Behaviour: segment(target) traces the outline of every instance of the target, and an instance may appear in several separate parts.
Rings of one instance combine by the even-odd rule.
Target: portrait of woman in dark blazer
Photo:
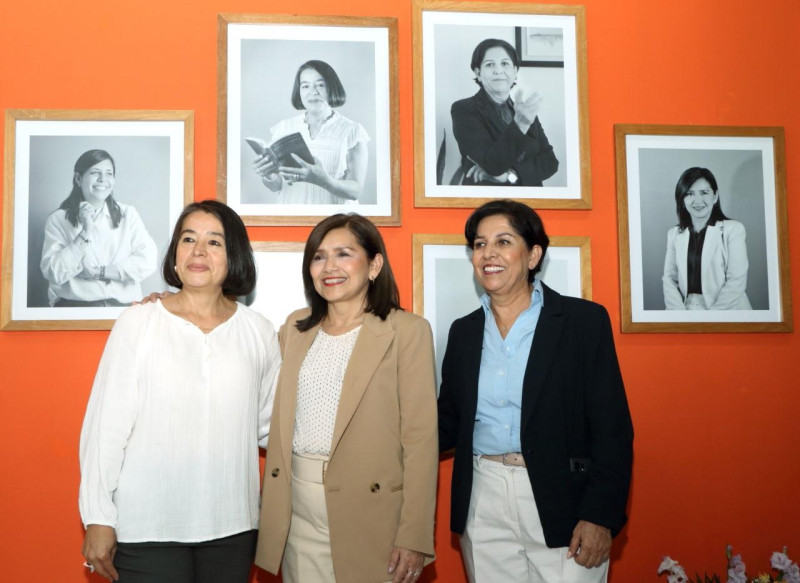
[[[516,86],[519,69],[519,60],[516,50],[508,42],[498,39],[486,39],[478,44],[472,55],[470,67],[480,88],[474,96],[454,102],[451,109],[453,132],[460,151],[464,185],[525,186],[542,186],[543,181],[555,174],[559,164],[538,117],[543,96],[538,92],[517,88],[512,101],[511,90]]]

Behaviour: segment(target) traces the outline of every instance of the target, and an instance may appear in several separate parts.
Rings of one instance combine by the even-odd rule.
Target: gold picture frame
[[[413,41],[414,155],[415,207],[460,207],[475,208],[492,199],[512,197],[538,209],[588,209],[592,207],[589,128],[585,7],[577,5],[528,4],[415,0],[412,13]],[[461,184],[468,172],[454,136],[450,109],[453,103],[479,99],[474,82],[474,75],[469,69],[471,56],[478,42],[487,38],[497,38],[515,46],[518,34],[524,29],[553,32],[552,37],[559,37],[563,45],[561,66],[521,60],[517,76],[518,85],[528,96],[532,89],[543,95],[538,117],[558,163],[557,171],[540,185],[521,186],[520,178],[514,187],[508,187],[508,177],[503,184]],[[480,136],[491,141],[494,137],[481,131]],[[483,129],[489,122],[475,124]]]
[[[620,124],[615,126],[622,331],[651,333],[670,332],[697,333],[734,332],[792,332],[792,315],[789,262],[784,129],[779,127],[749,127]],[[701,255],[700,292],[689,297],[688,247],[691,232],[686,196],[689,180],[703,183],[722,215],[706,217]],[[691,309],[700,296],[705,309]]]
[[[339,212],[356,211],[380,225],[400,225],[400,174],[397,64],[398,44],[396,18],[302,15],[220,14],[218,20],[218,128],[217,197],[236,210],[248,226],[297,226],[314,225],[326,216]],[[296,125],[299,114],[291,99],[298,67],[310,60],[325,60],[340,79],[347,95],[344,104],[335,110],[359,125],[366,134],[367,168],[359,202],[342,204],[282,203],[280,191],[273,192],[262,183],[252,166],[258,155],[247,145],[253,138],[266,144],[270,142],[271,131],[277,123]]]
[[[65,282],[48,280],[41,266],[46,227],[75,182],[74,164],[82,154],[95,149],[111,154],[114,171],[113,196],[122,209],[132,207],[131,220],[142,226],[155,244],[157,257],[147,257],[149,275],[134,283],[143,294],[167,288],[160,274],[160,266],[171,236],[173,225],[185,205],[193,200],[194,153],[194,113],[190,111],[121,111],[12,109],[5,112],[5,150],[3,220],[2,293],[0,297],[0,330],[109,330],[124,307],[63,307],[53,305],[63,299],[55,290]],[[53,251],[61,244],[56,238],[51,241]],[[63,222],[65,236],[70,226]]]

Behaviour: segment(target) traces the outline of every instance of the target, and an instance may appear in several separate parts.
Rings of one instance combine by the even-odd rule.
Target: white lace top
[[[361,327],[358,327],[341,335],[331,336],[320,329],[311,346],[299,371],[298,386],[293,443],[293,452],[297,454],[329,455],[344,376]]]

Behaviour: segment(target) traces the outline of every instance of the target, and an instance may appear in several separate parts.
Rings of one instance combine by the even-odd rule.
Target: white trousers
[[[281,575],[284,583],[319,583],[335,581],[330,543],[330,536],[324,486],[323,482],[325,458],[318,456],[307,456],[292,455],[292,513],[290,527],[281,568]]]
[[[546,546],[543,531],[526,468],[506,465],[475,456],[473,463],[473,482],[469,509],[465,532],[460,539],[465,566],[470,583],[493,583],[504,582],[527,583],[603,583],[607,582],[608,562],[597,568],[587,569],[566,558],[568,547],[550,549]]]

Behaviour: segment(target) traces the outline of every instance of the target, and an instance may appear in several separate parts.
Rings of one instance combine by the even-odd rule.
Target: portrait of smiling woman
[[[303,113],[279,122],[269,129],[272,143],[291,134],[300,133],[314,159],[314,163],[309,163],[292,154],[299,167],[277,165],[270,156],[263,155],[256,159],[253,168],[269,190],[279,192],[278,201],[285,204],[343,204],[347,202],[358,202],[366,177],[368,160],[367,143],[370,138],[362,125],[343,116],[334,109],[346,103],[346,92],[336,71],[326,62],[319,60],[309,60],[300,66],[295,75],[291,99],[292,106]]]
[[[93,149],[84,152],[74,164],[71,194],[46,219],[40,269],[48,284],[48,297],[51,307],[125,306],[142,297],[141,282],[156,269],[157,255],[156,246],[135,208],[114,199],[116,163],[106,150]]]
[[[675,191],[675,201],[679,224],[668,231],[663,279],[664,301],[668,310],[751,310],[751,305],[746,294],[748,262],[745,227],[739,222],[728,218],[722,211],[719,190],[715,176],[707,168],[693,167],[685,171],[678,180]]]
[[[480,90],[471,97],[454,102],[451,109],[453,132],[461,154],[461,167],[464,185],[527,186],[542,186],[543,181],[556,173],[559,163],[546,136],[538,115],[542,102],[542,95],[538,91],[517,87],[512,100],[511,91],[517,84],[519,60],[516,50],[507,41],[491,38],[480,42],[473,51],[470,66]]]

